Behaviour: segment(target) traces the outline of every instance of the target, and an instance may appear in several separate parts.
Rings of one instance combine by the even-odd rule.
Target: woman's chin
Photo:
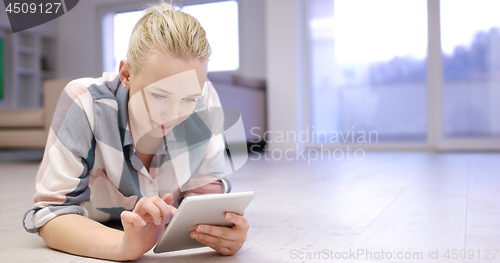
[[[156,127],[152,129],[148,134],[153,137],[158,138],[164,137],[164,135],[168,134],[172,129],[173,128],[166,129],[156,128]]]

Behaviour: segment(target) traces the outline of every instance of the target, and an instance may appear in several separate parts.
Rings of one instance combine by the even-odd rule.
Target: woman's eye
[[[165,98],[167,97],[159,94],[153,93],[151,93],[153,97],[160,99],[161,98]]]
[[[186,101],[192,102],[196,102],[196,99],[185,98]]]

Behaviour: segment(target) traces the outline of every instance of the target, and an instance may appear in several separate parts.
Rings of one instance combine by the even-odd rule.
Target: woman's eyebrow
[[[203,95],[200,93],[196,93],[198,94],[194,94],[186,96],[187,97],[197,97]]]
[[[175,95],[171,93],[172,92],[167,91],[160,87],[154,86],[152,86],[156,89],[169,95]],[[198,94],[194,94],[186,96],[187,97],[197,97],[202,95],[202,93],[196,93]]]
[[[166,93],[170,95],[174,95],[172,93],[167,91],[162,88],[157,86],[154,86],[152,87],[162,92]]]

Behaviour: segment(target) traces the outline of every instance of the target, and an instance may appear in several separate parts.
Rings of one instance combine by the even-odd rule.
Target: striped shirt
[[[210,175],[222,179],[227,193],[230,188],[225,152],[225,145],[222,136],[214,136],[215,127],[209,126],[211,114],[208,109],[221,106],[217,93],[208,79],[205,83],[202,92],[190,117],[172,129],[166,136],[168,143],[164,151],[155,154],[151,162],[149,172],[145,167],[138,155],[131,137],[127,117],[128,90],[124,89],[118,74],[106,72],[100,78],[82,78],[74,80],[67,84],[59,98],[51,125],[43,158],[36,177],[36,192],[33,198],[35,204],[24,214],[23,225],[28,232],[37,233],[40,227],[56,216],[70,213],[79,214],[100,222],[111,220],[119,220],[121,212],[125,210],[132,211],[139,199],[143,197],[163,196],[178,190],[185,191],[193,178]],[[25,225],[26,217],[31,211],[35,211],[32,217],[33,228],[28,229]],[[195,143],[190,142],[193,136],[197,138]]]

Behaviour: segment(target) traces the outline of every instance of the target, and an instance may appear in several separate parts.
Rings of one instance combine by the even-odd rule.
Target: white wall
[[[268,139],[269,143],[269,149],[272,151],[276,149],[283,152],[289,149],[294,150],[298,147],[300,151],[304,145],[298,141],[287,141],[284,143],[275,143],[275,135],[279,136],[279,132],[286,134],[291,131],[298,136],[300,131],[304,130],[304,123],[305,113],[303,112],[304,93],[305,67],[303,55],[305,53],[303,44],[305,35],[303,31],[304,4],[303,0],[266,0],[267,50],[267,84],[268,129],[271,135]]]
[[[0,25],[1,27],[10,28],[10,26],[7,13],[5,9],[4,8],[0,8]]]
[[[70,78],[100,76],[102,72],[102,37],[100,33],[101,18],[100,14],[106,10],[119,8],[123,11],[140,7],[142,3],[152,1],[106,0],[87,0],[79,1],[78,5],[67,14],[57,19],[59,24],[58,32],[59,50],[58,63],[59,67],[58,78]],[[237,73],[248,77],[266,78],[265,19],[265,0],[238,0],[240,13],[240,67]],[[179,3],[198,2],[194,1],[175,1]]]
[[[248,77],[253,77],[262,79],[266,78],[266,24],[265,0],[238,0],[239,8],[240,26],[239,24],[240,38],[240,67],[237,71],[240,75]]]

